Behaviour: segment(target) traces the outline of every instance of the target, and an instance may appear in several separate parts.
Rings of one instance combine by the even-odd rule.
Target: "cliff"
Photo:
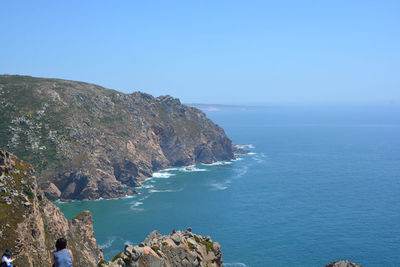
[[[72,250],[75,260],[74,266],[79,267],[99,266],[108,267],[140,267],[199,266],[206,267],[223,266],[221,248],[217,242],[213,242],[209,236],[204,237],[192,233],[190,228],[184,232],[178,231],[165,236],[160,235],[157,231],[153,231],[143,242],[135,246],[126,246],[123,252],[117,255],[109,263],[102,260],[103,256],[101,250],[97,245],[94,237],[93,224],[91,213],[87,211],[80,213],[70,221],[66,219],[60,210],[46,198],[41,190],[37,187],[35,172],[32,166],[0,148],[0,251],[11,248],[16,266],[51,266],[51,253],[54,249],[55,240],[63,236],[68,239],[68,247]],[[346,261],[331,262],[325,267],[360,267],[360,265]]]
[[[38,187],[36,181],[35,172],[32,166],[16,157],[4,150],[0,150],[0,251],[4,251],[7,248],[11,248],[13,255],[17,260],[13,263],[19,266],[51,266],[51,252],[55,250],[55,240],[63,236],[67,238],[68,242],[68,247],[72,250],[75,260],[75,266],[96,266],[103,256],[101,250],[97,245],[94,236],[91,213],[87,211],[83,212],[70,221],[65,218],[61,211],[46,198],[43,193]]]
[[[160,235],[157,231],[153,231],[144,241],[138,245],[134,246],[127,245],[124,250],[108,263],[103,262],[102,267],[143,267],[147,266],[152,267],[164,267],[181,266],[188,267],[192,266],[211,267],[217,267],[222,266],[222,258],[220,245],[216,242],[213,242],[210,237],[204,237],[192,233],[190,227],[186,232],[177,231],[165,236]]]
[[[172,166],[190,165],[196,163],[207,163],[234,158],[232,143],[221,128],[208,119],[203,112],[195,108],[182,105],[179,100],[168,96],[154,97],[148,94],[137,92],[130,94],[125,94],[87,83],[55,79],[34,78],[27,76],[0,76],[0,145],[36,167],[40,178],[39,183],[49,199],[90,199],[120,197],[133,192],[125,188],[136,186],[155,171]]]

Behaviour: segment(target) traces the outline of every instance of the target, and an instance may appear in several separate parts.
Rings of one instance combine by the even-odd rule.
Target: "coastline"
[[[243,149],[247,148],[251,149],[255,147],[251,144],[233,144],[234,152],[234,158],[229,160],[217,161],[210,163],[198,163],[182,166],[171,166],[164,169],[157,170],[152,173],[152,176],[146,177],[142,180],[137,182],[141,185],[137,187],[124,187],[133,192],[133,194],[127,194],[124,196],[105,198],[102,197],[94,199],[58,199],[51,202],[55,203],[59,203],[58,204],[75,202],[82,201],[95,201],[108,200],[127,199],[132,198],[137,195],[141,194],[135,190],[142,188],[142,183],[150,180],[164,177],[156,177],[153,175],[161,174],[170,171],[178,170],[182,170],[188,172],[204,171],[196,168],[197,165],[212,166],[223,165],[227,165],[232,164],[232,162],[240,160],[240,155],[247,155],[245,154],[251,155],[255,153]]]

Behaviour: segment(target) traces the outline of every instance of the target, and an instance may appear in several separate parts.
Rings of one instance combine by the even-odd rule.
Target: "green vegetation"
[[[194,248],[194,244],[192,244],[192,243],[188,241],[187,243],[190,250],[193,250]]]
[[[158,251],[160,248],[159,247],[154,245],[155,246],[150,247],[153,249],[151,250]]]
[[[122,252],[119,253],[113,257],[114,258],[110,261],[113,262],[121,256]]]
[[[82,220],[84,217],[86,213],[87,212],[82,211],[84,212],[81,212],[75,216],[74,215],[73,220],[77,219],[78,220]]]
[[[194,235],[194,238],[197,243],[200,243],[201,242],[200,238],[196,235]]]
[[[213,250],[214,248],[213,242],[205,241],[206,240],[201,240],[201,243],[205,245],[206,245],[206,251],[208,252]]]
[[[98,264],[98,267],[101,267],[102,265],[107,263],[107,260],[106,262],[103,258]]]
[[[0,228],[1,236],[0,251],[3,251],[7,248],[15,249],[16,241],[18,234],[16,231],[18,224],[23,221],[23,216],[25,216],[29,210],[24,204],[25,200],[20,196],[13,196],[8,192],[1,192],[0,197],[8,197],[13,200],[11,205],[0,201]],[[15,164],[10,172],[3,177],[10,177],[3,180],[3,187],[7,189],[26,194],[29,200],[33,201],[32,183],[29,179],[25,179],[29,173],[30,165],[14,157],[10,158],[15,162]],[[16,262],[19,266],[24,266],[26,262],[19,258]]]

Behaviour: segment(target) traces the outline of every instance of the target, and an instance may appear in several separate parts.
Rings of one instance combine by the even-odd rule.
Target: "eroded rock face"
[[[107,263],[103,263],[101,266],[117,267],[121,266],[132,267],[162,267],[183,266],[187,267],[192,266],[213,267],[222,266],[222,258],[220,245],[216,242],[213,242],[210,237],[204,237],[194,234],[189,229],[184,232],[178,231],[165,236],[160,235],[157,231],[153,231],[145,240],[144,242],[134,246],[127,245],[123,251],[111,261]]]
[[[207,118],[203,112],[195,108],[182,105],[178,99],[168,96],[155,97],[141,92],[126,94],[91,84],[64,80],[35,78],[27,76],[0,76],[0,147],[4,147],[11,151],[22,159],[34,164],[41,178],[39,183],[50,200],[60,199],[88,199],[120,197],[126,195],[124,187],[138,185],[155,171],[172,166],[234,159],[232,144],[222,129]]]
[[[101,250],[97,245],[94,236],[91,213],[87,211],[83,212],[70,221],[67,220],[60,210],[45,197],[43,193],[38,187],[36,181],[35,172],[32,166],[27,163],[20,160],[16,157],[4,150],[0,150],[0,181],[1,185],[0,200],[0,251],[4,251],[7,248],[11,248],[13,255],[16,259],[15,264],[18,266],[51,266],[51,252],[55,250],[55,241],[60,237],[66,237],[68,241],[68,247],[72,250],[75,260],[75,266],[96,266],[103,256]]]
[[[349,261],[345,260],[343,261],[339,261],[330,263],[325,266],[326,267],[361,267],[361,265],[354,263],[353,263]]]

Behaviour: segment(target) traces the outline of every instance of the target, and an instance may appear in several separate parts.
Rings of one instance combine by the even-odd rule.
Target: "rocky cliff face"
[[[163,267],[182,266],[187,267],[191,266],[212,267],[222,266],[222,258],[220,245],[216,242],[214,242],[208,237],[193,234],[189,228],[186,232],[177,231],[165,236],[160,235],[157,231],[153,231],[145,240],[144,242],[134,246],[127,245],[124,251],[119,254],[112,260],[108,263],[104,262],[101,266],[106,267],[118,267],[122,266],[127,267]]]
[[[16,260],[14,264],[18,266],[51,266],[51,252],[55,250],[54,246],[56,239],[63,236],[67,238],[68,242],[68,246],[73,252],[75,259],[75,266],[96,266],[98,262],[102,259],[102,253],[100,249],[97,245],[94,236],[91,213],[87,212],[83,212],[70,221],[66,219],[60,210],[47,199],[37,185],[33,167],[27,163],[20,160],[11,154],[1,149],[0,152],[0,251],[4,251],[7,247],[11,249]]]
[[[182,105],[179,100],[168,96],[154,97],[147,94],[138,92],[127,95],[113,90],[109,90],[93,84],[54,79],[44,79],[25,76],[0,76],[0,147],[4,147],[21,158],[35,165],[42,178],[39,182],[49,199],[89,199],[118,197],[133,193],[125,190],[127,186],[136,186],[145,178],[152,175],[153,171],[172,166],[193,164],[198,162],[207,163],[234,158],[231,141],[227,137],[222,129],[213,123],[198,109]]]

